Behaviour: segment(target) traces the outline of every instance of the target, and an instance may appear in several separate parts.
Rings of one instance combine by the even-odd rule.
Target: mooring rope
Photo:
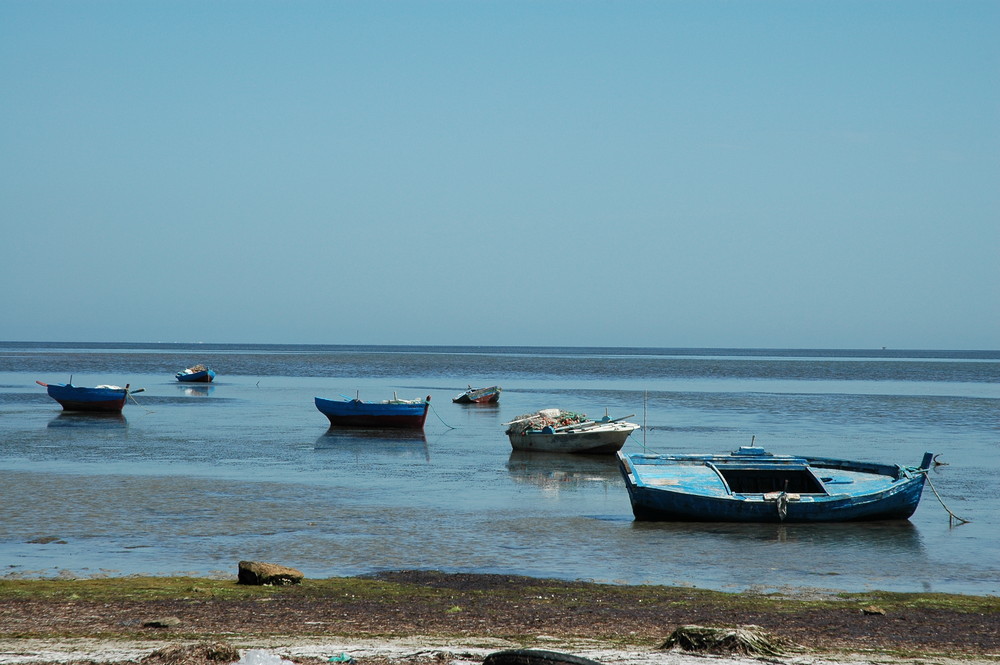
[[[149,409],[144,406],[134,398],[132,391],[126,389],[127,398],[131,400],[136,406],[144,410],[146,414],[154,413],[155,411]]]
[[[437,411],[431,403],[428,404],[431,410],[438,418],[444,425],[450,429],[457,429],[446,422],[443,419],[438,413]]]
[[[939,502],[949,515],[949,524],[952,525],[956,521],[960,524],[968,523],[971,521],[960,517],[953,513],[945,504],[943,500],[931,481],[930,477],[926,470],[922,470],[926,481],[937,498]]]

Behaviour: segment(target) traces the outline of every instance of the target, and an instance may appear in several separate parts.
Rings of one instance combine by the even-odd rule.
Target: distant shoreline
[[[290,351],[302,349],[341,352],[428,352],[512,354],[526,353],[531,354],[569,353],[584,355],[640,355],[737,357],[783,357],[796,358],[829,357],[858,357],[868,359],[947,358],[955,355],[1000,361],[1000,349],[937,349],[881,347],[693,347],[518,345],[416,344],[352,344],[300,343],[117,341],[17,340],[0,340],[0,352],[6,347],[51,349],[60,347],[94,350],[136,350],[151,349],[167,351],[196,350],[200,352],[243,350]]]

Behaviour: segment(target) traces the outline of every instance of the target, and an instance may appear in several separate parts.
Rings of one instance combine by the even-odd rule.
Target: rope
[[[133,397],[132,391],[126,390],[127,398],[131,400],[136,406],[143,409],[146,415],[147,414],[156,412],[145,407]]]
[[[939,502],[949,515],[949,526],[953,525],[956,521],[960,524],[969,523],[970,521],[954,514],[945,504],[943,500],[931,481],[930,477],[926,470],[922,470],[927,483],[931,488],[934,494],[937,498]]]
[[[434,413],[443,424],[450,429],[457,429],[450,425],[441,418],[437,411],[432,404],[429,403],[430,410]]]

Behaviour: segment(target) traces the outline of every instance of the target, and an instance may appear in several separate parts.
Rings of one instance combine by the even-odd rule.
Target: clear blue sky
[[[198,2],[6,0],[0,7],[0,340],[318,343],[1000,349],[1000,1],[759,1],[304,1]]]

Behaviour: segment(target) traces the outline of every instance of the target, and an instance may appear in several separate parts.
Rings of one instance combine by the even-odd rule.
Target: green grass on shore
[[[1000,612],[1000,598],[993,596],[975,596],[938,593],[909,593],[879,592],[798,595],[719,592],[694,588],[639,585],[627,586],[539,579],[526,582],[521,577],[516,585],[463,590],[366,578],[307,579],[299,585],[277,587],[240,585],[234,580],[187,577],[111,577],[92,579],[0,579],[0,602],[16,599],[50,600],[56,602],[74,600],[101,602],[123,601],[134,602],[201,599],[226,600],[251,600],[271,597],[300,598],[353,598],[387,602],[438,602],[461,595],[519,598],[529,597],[543,604],[598,602],[612,605],[651,602],[681,605],[712,605],[734,609],[759,609],[763,603],[772,611],[799,611],[824,607],[863,607],[875,605],[884,610],[933,609],[964,613],[990,614]]]

